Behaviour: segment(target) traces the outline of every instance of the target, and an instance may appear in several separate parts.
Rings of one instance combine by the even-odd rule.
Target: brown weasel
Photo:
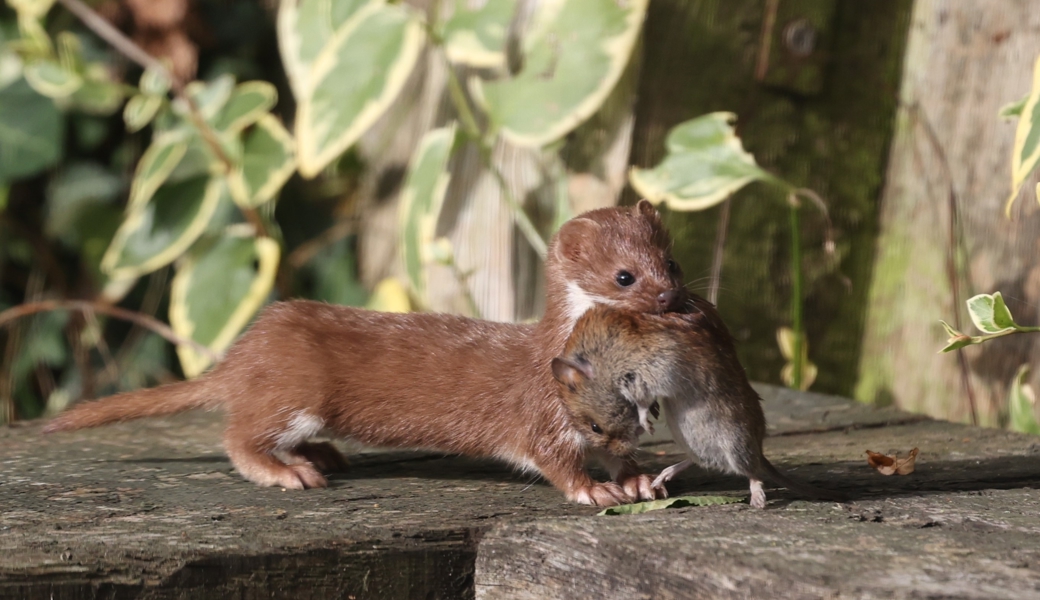
[[[328,485],[319,471],[344,468],[346,461],[332,445],[307,442],[322,430],[374,446],[428,449],[467,455],[497,457],[524,469],[540,472],[571,500],[583,503],[611,504],[654,495],[648,477],[633,470],[631,462],[611,457],[606,463],[616,483],[593,483],[583,467],[589,441],[577,431],[560,401],[550,369],[551,359],[561,352],[575,321],[592,305],[605,304],[638,312],[659,312],[680,307],[686,300],[679,269],[670,257],[670,241],[656,210],[645,200],[633,207],[598,209],[566,222],[550,243],[546,265],[547,303],[544,318],[536,324],[504,324],[434,313],[387,314],[308,301],[279,302],[268,306],[218,365],[198,379],[118,395],[72,408],[46,425],[44,432],[64,431],[199,408],[223,407],[228,415],[223,447],[240,475],[261,485],[300,489]]]
[[[607,307],[593,307],[578,320],[562,356],[553,361],[554,376],[565,385],[562,394],[567,404],[580,403],[601,421],[608,421],[612,429],[638,426],[655,402],[660,402],[675,441],[704,466],[747,477],[750,481],[752,507],[764,508],[763,478],[812,498],[845,501],[843,495],[794,481],[777,470],[763,455],[763,440],[766,434],[766,423],[759,395],[753,390],[739,361],[731,335],[713,304],[691,293],[685,312],[654,315],[621,311]],[[651,485],[657,489],[694,462],[689,459],[665,469]],[[627,403],[639,408],[633,412],[624,410]]]

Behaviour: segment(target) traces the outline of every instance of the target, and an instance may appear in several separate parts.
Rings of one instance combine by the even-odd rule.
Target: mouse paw
[[[655,487],[650,477],[644,474],[634,474],[629,476],[619,478],[618,482],[624,490],[630,501],[651,500],[667,498],[667,490],[662,486]]]
[[[629,499],[624,489],[619,485],[612,482],[606,483],[594,483],[588,486],[580,488],[570,495],[570,499],[581,504],[586,504],[600,506],[611,506],[629,503]]]

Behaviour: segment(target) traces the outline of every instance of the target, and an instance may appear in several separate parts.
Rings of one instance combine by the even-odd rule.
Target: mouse
[[[762,482],[767,480],[812,499],[846,501],[845,495],[796,481],[779,471],[763,454],[763,441],[766,435],[766,421],[759,394],[753,389],[739,360],[734,342],[715,305],[691,292],[682,311],[654,314],[639,313],[606,306],[595,306],[578,319],[562,354],[554,362],[554,373],[566,403],[595,408],[589,420],[631,420],[627,427],[645,429],[644,421],[658,402],[675,441],[690,457],[663,470],[650,485],[657,489],[696,462],[707,468],[745,477],[749,479],[752,507],[764,508],[767,502]],[[630,411],[625,407],[631,403],[635,408]]]

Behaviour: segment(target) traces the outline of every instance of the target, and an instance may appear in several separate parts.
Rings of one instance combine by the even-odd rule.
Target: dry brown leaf
[[[869,465],[883,475],[890,475],[894,474],[907,475],[914,471],[916,458],[920,449],[916,447],[909,452],[908,456],[902,459],[898,458],[898,453],[894,456],[890,456],[868,450],[866,452],[868,456],[867,460]]]

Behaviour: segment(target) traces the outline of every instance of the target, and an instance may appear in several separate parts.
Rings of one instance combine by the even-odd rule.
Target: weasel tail
[[[141,390],[119,394],[95,401],[79,404],[57,416],[44,426],[43,433],[49,433],[95,427],[111,423],[150,417],[171,415],[193,409],[214,407],[221,403],[214,393],[212,380],[207,376],[195,380],[178,382]]]

